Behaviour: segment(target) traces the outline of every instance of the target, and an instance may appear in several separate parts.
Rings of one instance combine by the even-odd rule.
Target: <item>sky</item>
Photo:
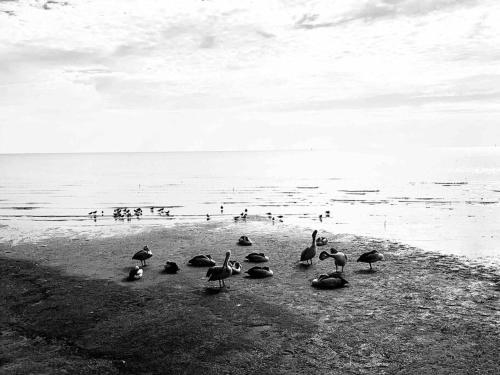
[[[0,0],[0,153],[27,152],[79,152],[310,149],[337,149],[360,150],[374,148],[404,150],[410,147],[491,147],[500,143],[500,2],[496,0],[334,0],[318,1],[150,0]]]

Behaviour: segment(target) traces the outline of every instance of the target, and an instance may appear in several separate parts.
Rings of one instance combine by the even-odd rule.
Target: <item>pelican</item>
[[[327,253],[326,251],[322,251],[319,256],[319,260],[324,260],[330,257],[335,259],[335,260],[336,272],[339,265],[340,266],[342,267],[341,273],[342,272],[347,261],[347,255],[346,255],[342,252],[337,251],[337,250],[333,248],[330,250],[332,254]]]
[[[241,264],[239,262],[235,261],[229,261],[229,265],[232,269],[232,275],[239,274],[240,274],[242,269],[241,268]]]
[[[245,273],[248,273],[250,277],[255,278],[263,278],[273,276],[273,271],[268,267],[260,267],[256,266],[256,267],[251,268]]]
[[[302,251],[300,261],[310,261],[310,264],[312,264],[312,258],[314,258],[316,254],[316,242],[317,230],[314,230],[312,234],[312,245]]]
[[[231,252],[227,250],[224,262],[222,266],[214,266],[209,268],[206,275],[209,278],[208,281],[219,281],[219,287],[225,286],[224,279],[230,277],[232,274],[232,267],[228,266],[228,264]]]
[[[141,266],[146,266],[146,259],[148,259],[152,257],[152,254],[151,249],[150,251],[147,245],[143,247],[144,248],[133,255],[132,259],[138,260],[141,262]]]
[[[335,273],[330,273],[328,274],[322,274],[318,276],[318,278],[312,280],[312,286],[319,288],[330,289],[340,288],[344,286],[349,282],[339,275]]]
[[[252,241],[246,236],[241,236],[238,241],[238,245],[245,246],[250,246],[252,245]]]
[[[319,246],[323,246],[327,244],[328,243],[328,239],[325,237],[320,237],[316,239],[316,245]]]
[[[199,255],[194,257],[190,260],[188,262],[191,266],[200,267],[210,267],[215,266],[216,262],[212,259],[210,255]]]
[[[250,262],[267,262],[269,259],[270,258],[263,253],[249,253],[245,258]]]
[[[128,278],[129,281],[132,281],[140,279],[143,275],[143,270],[138,266],[136,266],[130,270]]]
[[[370,270],[373,270],[372,267],[371,263],[374,263],[378,261],[383,261],[384,259],[384,255],[380,253],[376,250],[372,250],[372,251],[364,253],[358,258],[357,262],[360,262],[369,263],[370,267]]]
[[[177,264],[174,262],[167,261],[164,267],[165,273],[171,274],[175,274],[176,272],[180,270]]]

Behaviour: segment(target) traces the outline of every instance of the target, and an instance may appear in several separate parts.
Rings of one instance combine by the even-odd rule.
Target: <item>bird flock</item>
[[[235,260],[231,260],[231,251],[228,250],[225,254],[223,265],[217,265],[211,255],[197,255],[190,259],[187,264],[192,267],[203,267],[208,268],[206,275],[209,282],[218,282],[219,289],[226,287],[226,280],[233,275],[241,274],[242,270],[241,263]],[[336,271],[320,275],[312,280],[311,285],[316,288],[333,289],[344,287],[348,282],[343,276],[344,268],[348,261],[348,256],[343,252],[331,247],[330,252],[321,251],[318,258],[322,261],[333,257]],[[313,264],[313,260],[317,253],[317,247],[326,245],[329,241],[324,237],[317,237],[318,231],[314,229],[310,246],[301,251],[299,262],[304,266],[309,266]],[[140,261],[140,266],[135,266],[130,269],[128,280],[131,281],[137,280],[143,277],[144,273],[143,269],[147,266],[146,260],[152,257],[152,253],[147,245],[132,256],[132,259]],[[375,250],[361,254],[356,262],[368,263],[370,267],[368,271],[373,272],[372,264],[384,260],[384,255]],[[248,278],[265,278],[273,276],[274,272],[269,267],[254,266],[245,271]],[[263,253],[252,252],[246,255],[245,260],[250,263],[264,263],[270,260],[269,256]],[[177,273],[180,269],[175,262],[167,261],[164,267],[164,273],[173,274]],[[252,246],[253,242],[248,236],[243,235],[238,239],[237,244],[241,246]]]

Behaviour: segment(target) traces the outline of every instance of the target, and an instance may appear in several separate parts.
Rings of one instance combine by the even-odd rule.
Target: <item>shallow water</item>
[[[233,218],[248,209],[248,220],[261,220],[269,225],[291,224],[339,233],[350,233],[379,237],[404,242],[427,250],[500,260],[499,240],[500,236],[500,152],[496,148],[476,149],[434,149],[356,153],[340,151],[209,152],[173,153],[156,153],[0,155],[0,238],[9,241],[36,240],[55,235],[112,235],[183,222],[206,220],[206,213],[211,215],[210,220],[233,222]],[[116,220],[111,216],[115,207],[143,208],[141,219]],[[158,206],[170,210],[171,216],[160,216],[157,211]],[[88,216],[88,212],[98,210],[97,219]]]

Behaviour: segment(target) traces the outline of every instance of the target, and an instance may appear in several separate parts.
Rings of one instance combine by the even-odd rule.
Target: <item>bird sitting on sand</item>
[[[224,280],[232,275],[232,268],[228,265],[231,252],[227,250],[226,255],[224,262],[222,266],[214,266],[209,268],[206,275],[209,278],[208,281],[219,281],[219,287],[225,286]]]
[[[257,266],[251,268],[245,272],[250,276],[248,277],[257,278],[263,278],[273,276],[273,271],[268,267],[261,267]]]
[[[317,247],[316,246],[316,242],[317,230],[314,230],[312,234],[312,245],[309,247],[303,250],[301,254],[300,261],[306,261],[311,264],[312,264],[312,260],[315,256]]]
[[[336,273],[331,273],[327,274],[320,274],[317,278],[312,280],[312,286],[319,288],[328,289],[332,289],[344,287],[348,282],[341,276]]]
[[[177,264],[174,262],[167,261],[164,267],[165,273],[170,274],[175,274],[176,272],[180,270]]]
[[[261,262],[265,262],[269,261],[269,257],[267,256],[263,253],[249,253],[245,258],[250,262],[257,262],[257,263]]]
[[[229,265],[232,269],[232,275],[239,274],[241,273],[242,268],[240,263],[236,261],[229,261]]]
[[[347,255],[346,255],[342,252],[340,252],[333,248],[330,249],[332,250],[330,250],[332,254],[327,253],[326,251],[322,251],[319,256],[319,260],[324,260],[330,257],[335,259],[336,272],[338,268],[340,265],[342,268],[341,272],[343,272],[344,266],[345,266],[348,259],[347,260]]]
[[[246,236],[241,236],[238,241],[238,245],[243,246],[250,246],[252,245],[252,241]]]
[[[133,255],[132,259],[137,260],[138,260],[141,262],[141,266],[146,266],[146,259],[148,259],[152,257],[152,254],[151,249],[150,251],[147,245],[143,247],[144,248]]]
[[[325,237],[320,237],[316,239],[316,245],[319,246],[324,246],[328,243],[328,239]]]
[[[129,281],[132,281],[140,279],[143,275],[143,270],[138,266],[136,266],[130,270],[128,278]]]
[[[212,259],[210,255],[199,255],[194,257],[190,260],[188,262],[191,266],[198,267],[210,267],[215,266],[216,262]]]
[[[376,262],[379,261],[383,261],[384,259],[384,255],[380,253],[376,250],[372,250],[372,251],[364,253],[358,258],[357,262],[360,262],[369,263],[370,267],[370,270],[373,270],[371,264]]]

